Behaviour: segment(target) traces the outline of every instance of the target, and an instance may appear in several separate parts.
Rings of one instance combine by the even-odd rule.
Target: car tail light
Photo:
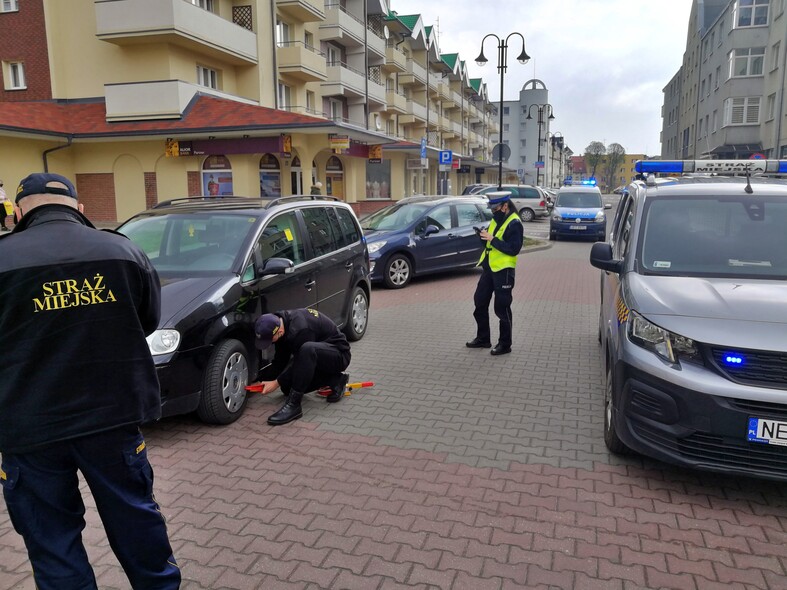
[[[539,204],[540,207],[545,207],[546,205],[545,201],[543,200],[541,200]]]

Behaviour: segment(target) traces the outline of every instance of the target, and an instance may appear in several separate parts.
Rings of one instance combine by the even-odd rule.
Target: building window
[[[721,66],[716,67],[716,75],[715,90],[718,90],[720,86],[721,70]]]
[[[197,65],[197,84],[214,89],[218,89],[218,75],[216,71],[210,68]]]
[[[764,26],[768,25],[768,8],[770,0],[738,0],[735,4],[734,18],[733,22],[737,28]]]
[[[5,88],[8,90],[22,90],[26,89],[26,81],[24,69],[24,64],[20,62],[6,62],[3,69]]]
[[[729,78],[737,77],[758,76],[763,75],[763,67],[765,47],[758,47],[756,48],[751,48],[735,49],[730,52],[729,57]]]
[[[723,126],[755,125],[759,123],[760,97],[743,97],[741,98],[729,98],[724,101]]]
[[[503,125],[503,130],[504,132],[508,132],[509,130],[509,124],[505,123]]]
[[[292,91],[291,87],[281,83],[278,84],[279,102],[279,108],[281,109],[288,110],[292,105]]]
[[[343,120],[343,105],[340,100],[331,98],[329,101],[329,115],[332,120]]]
[[[18,0],[2,0],[2,4],[0,6],[1,9],[0,12],[18,12]]]
[[[304,33],[304,42],[307,48],[315,48],[315,44],[314,37],[313,33],[307,31],[307,32]]]
[[[285,46],[290,40],[290,29],[289,24],[281,20],[277,20],[276,29],[276,42],[279,47]]]
[[[208,11],[213,12],[213,0],[187,0],[192,4],[201,8]]]
[[[714,109],[712,119],[712,132],[715,133],[718,129],[718,111]]]
[[[503,109],[503,115],[505,116],[509,115],[509,108],[508,106],[504,106]]]
[[[775,115],[775,109],[776,93],[772,93],[774,94],[769,95],[767,99],[767,104],[766,108],[767,112],[767,120],[772,120]]]
[[[771,62],[771,71],[778,69],[779,65],[780,42],[776,42],[772,47]]]
[[[315,104],[315,93],[312,91],[306,91],[306,106],[307,112],[316,113]]]
[[[700,96],[700,101],[704,100],[705,94],[705,86],[706,82],[704,79],[701,81]]]

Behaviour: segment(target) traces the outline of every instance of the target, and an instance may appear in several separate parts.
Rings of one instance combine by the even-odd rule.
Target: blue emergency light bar
[[[787,174],[787,160],[750,159],[750,160],[644,160],[636,161],[635,168],[636,172],[648,174],[653,173],[673,174],[694,173],[719,174],[745,174],[748,170],[749,174]]]

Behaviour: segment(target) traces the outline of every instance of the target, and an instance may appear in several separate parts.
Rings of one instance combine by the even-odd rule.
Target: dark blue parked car
[[[361,224],[367,239],[372,281],[383,282],[388,288],[404,288],[414,276],[472,266],[478,263],[484,244],[477,235],[474,227],[487,228],[492,216],[491,211],[486,207],[487,199],[472,197],[419,196],[406,198],[362,219]]]

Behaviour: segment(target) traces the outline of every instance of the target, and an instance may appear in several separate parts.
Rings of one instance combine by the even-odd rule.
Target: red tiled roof
[[[106,107],[104,101],[90,102],[0,102],[0,130],[57,135],[68,135],[90,137],[186,132],[217,132],[243,129],[247,130],[296,126],[320,126],[331,125],[332,121],[286,111],[251,105],[205,95],[198,95],[180,119],[106,122]]]

